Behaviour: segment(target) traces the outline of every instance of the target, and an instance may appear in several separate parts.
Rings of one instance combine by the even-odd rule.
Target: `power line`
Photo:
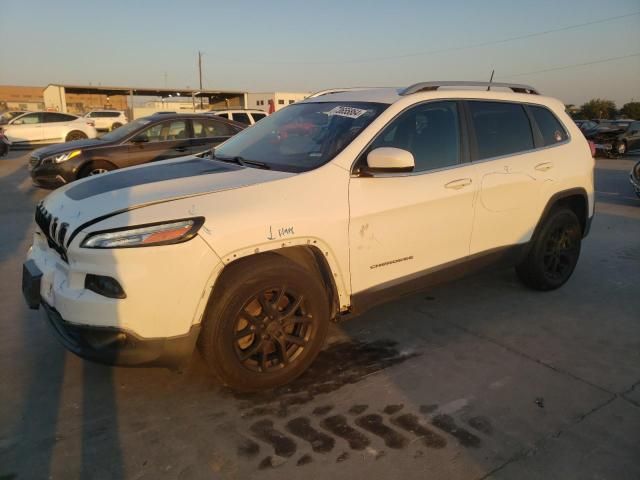
[[[562,70],[597,64],[609,62],[627,58],[640,57],[640,52],[635,53],[622,56],[605,58],[605,59],[596,60],[588,62],[553,67],[545,69],[526,72],[514,74],[504,75],[499,76],[502,78],[511,78],[549,72],[553,71]]]
[[[640,11],[609,17],[547,30],[511,37],[455,47],[422,51],[404,54],[364,58],[357,60],[352,60],[318,61],[314,62],[306,61],[279,61],[275,60],[265,61],[255,60],[250,63],[262,63],[286,65],[296,65],[294,64],[306,65],[354,64],[373,63],[388,60],[426,56],[465,50],[507,43],[514,41],[532,38],[603,23],[630,17],[640,15]]]

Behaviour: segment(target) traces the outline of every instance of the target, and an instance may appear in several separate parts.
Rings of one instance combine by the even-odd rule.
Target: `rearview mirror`
[[[131,140],[132,143],[145,143],[149,142],[149,138],[143,135],[139,135],[134,137]]]
[[[411,152],[402,149],[391,147],[381,147],[373,150],[367,155],[367,166],[370,171],[378,171],[382,172],[387,171],[392,172],[405,171],[412,171],[415,166],[414,158]]]

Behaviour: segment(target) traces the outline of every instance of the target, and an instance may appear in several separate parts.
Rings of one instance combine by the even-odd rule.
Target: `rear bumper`
[[[46,312],[48,320],[59,339],[66,349],[82,358],[107,365],[130,366],[152,366],[175,367],[187,361],[192,355],[200,329],[200,325],[193,325],[187,334],[176,337],[164,338],[142,339],[127,330],[110,327],[101,327],[73,324],[64,320],[54,308],[43,302],[42,304]]]

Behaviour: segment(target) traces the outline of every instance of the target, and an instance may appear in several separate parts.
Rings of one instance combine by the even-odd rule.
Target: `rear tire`
[[[70,141],[80,140],[88,138],[86,134],[84,132],[80,131],[72,131],[68,133],[68,134],[65,141],[69,142]]]
[[[615,146],[617,156],[622,156],[626,155],[627,149],[627,145],[625,141],[622,141]]]
[[[219,279],[209,300],[198,344],[204,358],[214,376],[222,383],[238,391],[255,391],[273,388],[290,382],[303,373],[313,361],[324,344],[328,328],[330,312],[326,291],[321,281],[297,264],[276,254],[268,253],[230,265]]]
[[[82,167],[78,175],[78,178],[83,178],[109,172],[115,169],[114,165],[104,161],[93,161]]]
[[[534,239],[527,257],[516,268],[516,272],[520,280],[527,286],[534,289],[544,291],[556,289],[563,285],[572,275],[578,260],[581,246],[582,230],[580,223],[575,213],[567,208],[559,208],[551,212],[544,222],[540,230]]]

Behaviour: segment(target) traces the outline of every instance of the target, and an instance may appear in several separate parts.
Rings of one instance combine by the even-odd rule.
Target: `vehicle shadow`
[[[67,352],[55,337],[43,311],[29,310],[22,297],[21,286],[22,265],[31,242],[34,226],[33,213],[36,204],[50,192],[31,187],[26,166],[29,153],[12,151],[9,156],[0,159],[0,220],[7,228],[3,230],[3,241],[0,247],[0,307],[5,328],[0,344],[0,384],[0,478],[122,478],[122,463],[118,441],[117,409],[112,370],[83,362]],[[108,470],[96,470],[94,458],[99,455],[109,456]],[[80,435],[72,434],[79,427]]]

